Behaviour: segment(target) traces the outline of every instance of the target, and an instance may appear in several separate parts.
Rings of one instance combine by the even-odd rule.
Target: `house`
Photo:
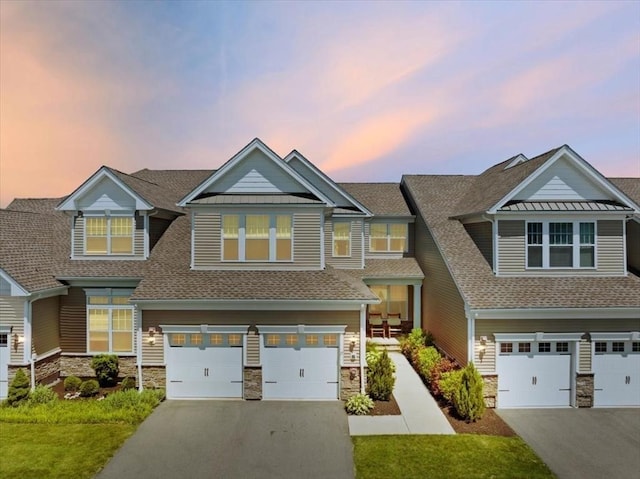
[[[499,407],[640,406],[640,178],[605,178],[567,145],[530,159],[521,154],[500,163],[475,176],[453,175],[406,175],[401,183],[415,216],[415,255],[425,275],[422,292],[423,328],[432,331],[440,348],[463,365],[472,361],[483,376],[487,404]]]
[[[405,332],[420,325],[423,273],[412,255],[414,218],[398,184],[337,184],[295,150],[283,159],[256,138],[217,170],[141,170],[128,175],[104,165],[67,197],[55,199],[17,199],[0,213],[0,398],[6,396],[8,381],[19,367],[30,371],[33,384],[71,375],[92,376],[91,357],[101,353],[118,354],[121,374],[136,377],[139,387],[166,387],[168,398],[339,399],[363,389],[365,335],[369,308],[381,315],[400,315]]]

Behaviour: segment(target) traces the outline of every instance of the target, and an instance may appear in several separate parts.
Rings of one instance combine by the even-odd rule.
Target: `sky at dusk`
[[[295,148],[337,181],[399,181],[402,173],[477,174],[493,164],[522,152],[529,158],[565,143],[607,176],[640,176],[640,1],[578,2],[264,2],[30,2],[2,0],[0,4],[0,206],[5,207],[13,197],[59,197],[70,193],[103,164],[129,173],[140,169],[216,169],[256,136],[283,157]]]

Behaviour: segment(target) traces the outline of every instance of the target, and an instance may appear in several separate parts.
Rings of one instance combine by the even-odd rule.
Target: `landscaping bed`
[[[374,407],[369,413],[370,416],[400,415],[401,413],[400,409],[392,393],[389,401],[374,400]]]
[[[482,418],[474,422],[468,422],[461,418],[457,415],[454,407],[442,401],[438,401],[439,407],[457,434],[473,434],[497,436],[508,437],[518,436],[493,409],[486,409]]]

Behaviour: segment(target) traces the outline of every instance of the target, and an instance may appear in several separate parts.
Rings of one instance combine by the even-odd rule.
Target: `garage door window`
[[[500,346],[500,352],[503,354],[508,354],[513,352],[513,344],[511,343],[501,343]]]
[[[338,347],[338,334],[305,334],[301,335],[297,334],[267,334],[264,340],[265,347],[273,347],[284,346],[297,348],[300,347]]]
[[[190,344],[195,346],[199,346],[203,344],[202,334],[191,334],[190,337]]]
[[[242,344],[242,335],[238,334],[229,334],[227,337],[229,346],[241,346]]]
[[[620,342],[614,341],[612,344],[612,351],[615,352],[624,352],[625,348],[624,347],[624,342]]]
[[[170,335],[169,341],[171,346],[182,346],[186,344],[186,335],[181,333],[175,333]]]
[[[523,353],[530,353],[531,351],[531,343],[518,343],[518,352]]]
[[[538,343],[538,352],[543,353],[552,351],[551,350],[551,343],[547,342],[541,342],[543,343]]]
[[[298,343],[298,335],[296,334],[286,334],[285,337],[285,344],[289,346],[296,346]]]
[[[307,346],[314,346],[318,345],[318,335],[312,334],[309,334],[305,335],[305,342]]]
[[[632,351],[635,352],[640,352],[640,342],[633,342],[632,347]]]
[[[266,342],[266,346],[269,346],[274,347],[279,345],[280,343],[280,335],[276,334],[270,334],[268,335],[267,335],[265,340]]]
[[[560,342],[556,343],[556,352],[567,352],[569,351],[568,342]]]
[[[598,353],[606,353],[607,351],[607,343],[605,342],[596,342],[595,345],[595,352]]]

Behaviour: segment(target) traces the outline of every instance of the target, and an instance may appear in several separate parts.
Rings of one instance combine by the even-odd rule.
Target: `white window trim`
[[[228,263],[290,263],[294,262],[294,215],[286,213],[234,213],[226,214],[221,214],[220,225],[221,223],[220,233],[221,251],[220,258],[221,262]],[[246,259],[246,216],[269,216],[269,258],[264,260],[250,260]],[[238,259],[229,260],[224,258],[224,246],[225,242],[223,224],[224,216],[237,216],[239,220],[238,233]],[[291,219],[291,250],[290,259],[282,260],[277,260],[277,216],[289,216]]]
[[[114,213],[108,212],[110,213],[92,213],[84,214],[83,231],[83,255],[94,257],[116,256],[118,257],[135,255],[135,243],[136,223],[135,212]],[[111,232],[111,218],[131,218],[132,224],[131,242],[132,248],[130,253],[115,253],[111,252],[111,241],[112,237]],[[91,218],[106,218],[107,222],[106,228],[107,250],[105,253],[92,253],[87,251],[87,220]]]
[[[540,271],[543,270],[596,270],[598,263],[598,238],[597,221],[589,219],[567,219],[560,218],[556,219],[535,220],[535,219],[526,220],[524,233],[525,241],[525,266],[526,270]],[[564,246],[572,246],[572,261],[573,266],[550,266],[550,253],[549,230],[550,223],[569,223],[573,224],[573,244]],[[594,243],[585,246],[593,246],[594,250],[594,266],[580,266],[580,247],[582,246],[580,242],[580,223],[590,223],[594,225]],[[532,223],[542,223],[542,245],[529,245],[528,240],[528,225]],[[534,267],[529,265],[528,259],[530,246],[540,246],[542,249],[542,267]]]
[[[89,298],[93,296],[120,297],[129,297],[133,294],[133,290],[129,289],[118,289],[104,288],[102,289],[85,289],[86,301],[86,349],[88,354],[105,354],[128,355],[136,354],[135,339],[136,333],[136,329],[135,325],[136,321],[135,309],[133,305],[109,304],[89,304]],[[105,351],[90,351],[90,326],[89,311],[93,309],[106,309],[109,311],[108,324],[108,334],[109,350]],[[131,344],[131,351],[113,351],[112,347],[113,343],[113,333],[112,310],[122,310],[124,309],[132,311]]]
[[[380,222],[370,223],[369,230],[369,252],[374,253],[405,253],[408,251],[409,235],[409,227],[408,223],[402,222],[396,222],[392,221],[390,222]],[[372,249],[372,241],[373,237],[371,233],[371,225],[385,225],[387,230],[386,234],[387,248],[384,250],[376,250]],[[390,226],[393,224],[401,224],[405,226],[406,230],[406,234],[404,238],[404,248],[401,250],[391,250],[391,241]]]
[[[332,257],[337,258],[350,258],[352,255],[352,225],[351,221],[334,221],[332,225]],[[336,239],[335,232],[335,224],[346,224],[349,226],[348,245],[348,253],[345,255],[339,255],[335,254],[335,243]],[[340,238],[341,240],[345,239]]]

